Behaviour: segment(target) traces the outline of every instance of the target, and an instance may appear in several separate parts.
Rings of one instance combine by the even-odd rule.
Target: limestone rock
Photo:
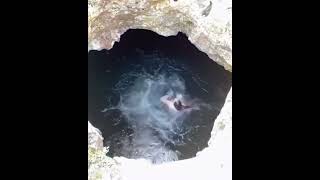
[[[118,171],[118,166],[115,160],[105,155],[108,151],[107,147],[103,147],[103,139],[99,130],[91,125],[91,124],[88,120],[88,179],[91,180],[119,180],[121,179],[119,169]]]
[[[88,146],[91,148],[95,149],[99,149],[99,150],[103,149],[103,138],[100,131],[96,128],[92,126],[90,122],[88,120]]]
[[[166,36],[176,35],[179,31],[186,34],[191,42],[200,50],[206,53],[212,59],[232,72],[232,33],[231,0],[141,0],[88,0],[89,15],[88,20],[88,43],[89,45],[88,50],[95,49],[95,50],[108,49],[112,48],[114,42],[119,41],[121,35],[129,29],[146,29],[151,30],[161,35]]]

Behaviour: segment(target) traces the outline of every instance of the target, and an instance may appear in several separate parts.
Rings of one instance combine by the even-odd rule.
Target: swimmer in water
[[[186,105],[183,104],[180,99],[172,97],[173,96],[166,95],[162,97],[161,98],[160,100],[169,107],[169,109],[177,111],[183,111],[183,110],[191,108],[190,106]]]

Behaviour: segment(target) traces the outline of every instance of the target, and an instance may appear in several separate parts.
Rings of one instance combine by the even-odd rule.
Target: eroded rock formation
[[[179,32],[185,33],[193,44],[200,50],[206,53],[212,59],[232,72],[232,38],[231,0],[142,0],[88,0],[89,15],[88,20],[89,25],[88,29],[89,33],[88,41],[89,45],[88,49],[111,49],[115,41],[119,41],[121,35],[129,29],[146,29],[151,30],[161,35],[166,36],[175,35]]]
[[[119,180],[121,179],[120,174],[118,169],[119,165],[118,164],[115,160],[107,156],[106,157],[107,150],[108,151],[106,147],[103,147],[103,137],[101,136],[101,132],[96,128],[92,126],[90,122],[88,122],[88,179],[91,180]]]
[[[166,36],[176,35],[179,31],[185,33],[194,45],[227,70],[232,71],[232,9],[231,0],[88,0],[88,6],[89,10],[88,21],[89,25],[88,30],[89,34],[88,39],[88,50],[111,49],[116,41],[119,41],[121,35],[129,29],[146,29],[151,30],[161,35]],[[191,159],[163,164],[154,166],[144,161],[130,160],[123,158],[110,158],[104,155],[107,150],[103,147],[101,133],[89,123],[88,126],[88,147],[89,161],[88,163],[89,179],[138,179],[150,177],[149,179],[172,179],[173,174],[179,179],[231,179],[232,106],[232,90],[230,90],[224,106],[216,120],[211,134],[211,138],[208,143],[209,147],[198,153],[196,157]],[[206,169],[206,167],[213,167],[213,169]],[[192,169],[195,171],[189,171],[185,169]]]

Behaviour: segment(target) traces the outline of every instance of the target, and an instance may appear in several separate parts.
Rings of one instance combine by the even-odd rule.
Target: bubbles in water
[[[187,93],[184,78],[178,73],[188,71],[182,66],[177,66],[167,59],[159,59],[148,66],[132,65],[131,71],[124,73],[115,85],[113,89],[114,93],[119,94],[119,101],[115,106],[109,99],[107,108],[103,110],[107,117],[112,117],[109,115],[117,111],[122,115],[112,116],[116,126],[123,120],[128,126],[121,131],[108,138],[108,144],[116,156],[123,156],[136,159],[143,158],[148,159],[154,163],[159,163],[178,160],[180,153],[175,147],[184,144],[186,139],[184,136],[192,130],[192,125],[188,122],[188,117],[192,112],[200,110],[201,107],[210,108],[210,105],[206,104],[200,100],[192,97]],[[173,101],[180,100],[181,104],[188,108],[177,111]],[[150,63],[147,59],[145,63]]]

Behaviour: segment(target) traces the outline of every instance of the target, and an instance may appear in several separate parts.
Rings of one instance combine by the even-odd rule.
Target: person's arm
[[[191,108],[191,106],[183,106],[183,109],[187,109]]]

